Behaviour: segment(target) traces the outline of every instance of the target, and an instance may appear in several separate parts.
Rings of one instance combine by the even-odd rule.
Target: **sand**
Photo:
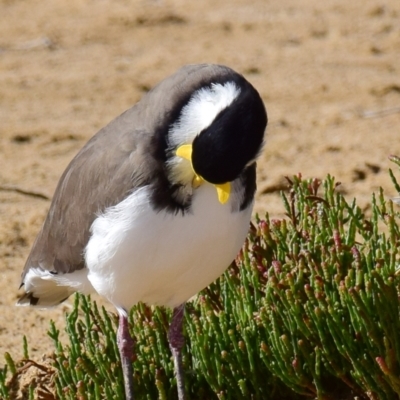
[[[280,217],[285,213],[278,193],[284,186],[284,177],[300,173],[305,177],[323,178],[329,173],[342,183],[341,190],[350,199],[356,197],[362,208],[368,212],[372,193],[383,187],[387,197],[396,196],[388,175],[389,154],[400,154],[400,4],[398,0],[341,0],[322,2],[315,0],[267,0],[184,1],[82,0],[42,1],[0,0],[0,316],[0,355],[8,350],[17,360],[22,354],[22,336],[27,334],[32,358],[39,359],[42,354],[52,350],[52,343],[46,334],[51,317],[61,327],[68,304],[46,311],[15,307],[21,270],[50,204],[50,200],[60,175],[75,154],[96,131],[136,102],[151,87],[184,64],[206,62],[226,64],[244,74],[260,92],[267,106],[269,117],[268,139],[259,163],[257,211],[262,214],[268,211],[272,217]]]

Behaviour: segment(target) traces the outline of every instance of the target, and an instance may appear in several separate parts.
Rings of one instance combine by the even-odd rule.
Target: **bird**
[[[71,161],[59,180],[48,213],[32,247],[23,270],[20,289],[24,290],[17,304],[45,308],[52,307],[62,302],[75,292],[86,294],[96,292],[113,304],[119,315],[117,341],[123,373],[126,400],[134,400],[132,359],[134,348],[128,325],[128,314],[131,307],[140,302],[150,305],[170,307],[173,311],[168,336],[175,372],[179,400],[186,399],[181,350],[184,345],[183,326],[185,303],[221,275],[240,251],[249,229],[256,189],[256,162],[263,149],[268,118],[266,108],[260,94],[245,77],[227,66],[214,64],[191,64],[182,67],[144,94],[140,101],[112,121],[93,136]]]

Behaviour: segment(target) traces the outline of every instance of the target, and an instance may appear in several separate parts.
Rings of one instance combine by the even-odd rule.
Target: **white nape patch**
[[[169,132],[169,148],[175,148],[184,144],[191,144],[196,136],[207,127],[209,127],[215,118],[222,110],[226,108],[238,97],[240,90],[234,82],[228,82],[224,84],[212,84],[211,87],[201,88],[194,93],[188,103],[183,108],[178,121],[173,124]]]
[[[26,293],[32,293],[34,297],[38,298],[37,306],[45,308],[54,306],[64,300],[76,291],[86,294],[92,293],[94,290],[87,276],[88,272],[86,268],[69,273],[63,274],[53,274],[46,270],[44,269],[31,267],[24,278],[24,289]]]
[[[193,198],[191,212],[184,215],[154,210],[149,201],[151,188],[144,187],[137,190],[120,203],[108,209],[93,222],[91,229],[92,234],[85,251],[85,259],[89,272],[88,277],[95,290],[118,308],[128,310],[140,301],[152,305],[161,305],[174,307],[186,301],[221,275],[240,250],[248,231],[252,206],[240,212],[232,212],[233,195],[229,200],[230,204],[220,204],[215,193],[215,187],[207,182],[197,188]]]
[[[224,84],[212,84],[211,87],[202,88],[194,92],[187,105],[183,106],[179,119],[171,126],[168,136],[168,148],[173,154],[179,146],[186,144],[191,144],[197,135],[205,129],[210,126],[216,117],[221,111],[230,106],[240,93],[240,88],[233,82],[227,82]],[[172,156],[168,162],[170,168],[172,181],[187,182],[192,181],[193,175],[193,171],[189,168],[180,168],[181,164],[188,165],[188,161],[176,156]]]

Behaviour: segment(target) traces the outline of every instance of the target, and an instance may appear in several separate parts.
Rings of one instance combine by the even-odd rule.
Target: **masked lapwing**
[[[17,304],[47,308],[62,302],[75,292],[88,293],[97,292],[115,306],[119,314],[118,343],[124,375],[126,399],[133,400],[132,340],[129,334],[127,316],[131,307],[139,302],[154,305],[170,307],[174,309],[168,337],[175,364],[179,399],[185,399],[181,353],[183,342],[182,326],[185,302],[220,276],[238,253],[248,232],[256,187],[256,160],[263,147],[267,116],[263,102],[257,90],[241,75],[222,65],[201,64],[185,66],[150,90],[139,102],[114,120],[92,137],[70,163],[60,179],[47,216],[29,255],[22,276],[23,294]]]

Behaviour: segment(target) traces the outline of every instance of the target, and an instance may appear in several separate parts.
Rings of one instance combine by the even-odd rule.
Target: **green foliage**
[[[191,399],[261,399],[269,398],[267,390],[275,392],[277,396],[272,398],[283,399],[287,389],[281,384],[281,389],[264,364],[258,360],[259,349],[255,349],[253,357],[257,365],[250,365],[246,348],[237,331],[236,320],[221,310],[215,311],[216,303],[210,300],[214,293],[204,294],[198,304],[188,306],[186,317],[187,342],[184,354],[184,364],[186,372],[186,387]],[[65,349],[59,339],[59,332],[52,322],[49,334],[56,344],[56,367],[59,371],[56,381],[58,399],[123,399],[123,381],[118,354],[115,331],[117,324],[116,317],[109,314],[103,308],[100,312],[96,304],[83,296],[76,295],[74,311],[67,318],[67,331],[71,342]],[[160,308],[151,308],[141,304],[133,309],[130,316],[132,331],[135,341],[136,358],[134,364],[135,393],[138,399],[173,399],[177,398],[172,360],[167,341],[167,333],[171,311]],[[215,332],[216,324],[223,323],[219,330]],[[247,341],[247,348],[252,349],[252,344]]]
[[[188,303],[185,316],[185,331],[184,366],[186,373],[186,389],[191,399],[345,399],[357,396],[361,399],[398,399],[400,394],[400,361],[399,242],[400,238],[399,215],[391,201],[386,201],[382,192],[373,197],[371,217],[367,218],[355,201],[348,203],[338,191],[334,179],[328,176],[324,182],[292,178],[288,195],[282,195],[287,218],[276,220],[257,218],[237,259],[220,279],[203,291],[195,302]],[[58,399],[123,399],[123,385],[115,334],[117,319],[83,296],[76,296],[74,309],[67,317],[68,347],[61,344],[57,328],[52,322],[49,334],[55,342],[56,391]],[[141,304],[132,309],[130,316],[131,332],[135,339],[134,381],[137,399],[177,399],[173,365],[166,338],[171,311]],[[14,363],[8,355],[7,365],[0,373],[0,398],[8,398],[6,375],[18,373]],[[400,188],[392,171],[391,175],[395,188]],[[400,159],[393,157],[395,163],[400,166]]]
[[[14,368],[13,370],[12,367],[10,372],[12,375],[16,374],[16,371],[14,362],[8,352],[7,351],[4,356],[7,363],[1,370],[0,368],[0,398],[8,399],[9,397],[9,391],[7,383],[8,383],[7,380],[9,372],[10,367],[8,361],[11,360],[12,365]]]
[[[386,203],[382,193],[373,200],[372,219],[367,221],[355,202],[348,204],[341,195],[334,192],[334,180],[329,177],[324,183],[324,196],[319,198],[317,190],[319,185],[317,181],[294,180],[289,199],[284,198],[289,221],[259,222],[261,233],[252,241],[264,249],[264,257],[259,261],[265,262],[268,272],[264,302],[259,314],[266,329],[265,356],[272,372],[296,392],[322,399],[336,399],[349,391],[363,398],[378,399],[396,399],[400,393],[400,322],[398,261],[399,255],[399,238],[398,214],[394,212],[392,202]],[[385,232],[380,232],[377,227],[381,221],[386,226]],[[285,243],[284,251],[280,251],[281,243]]]

